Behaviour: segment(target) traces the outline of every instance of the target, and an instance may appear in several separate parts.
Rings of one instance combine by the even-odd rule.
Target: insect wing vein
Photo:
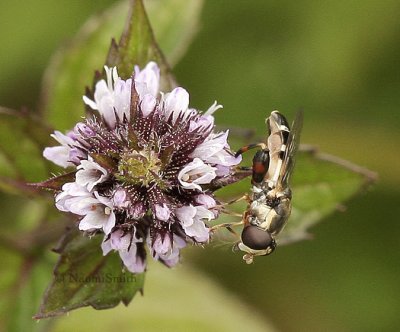
[[[295,165],[295,156],[299,146],[301,132],[303,120],[303,111],[298,111],[294,120],[292,126],[288,140],[287,149],[283,163],[281,168],[280,179],[280,183],[283,188],[287,188],[289,185],[290,177]]]

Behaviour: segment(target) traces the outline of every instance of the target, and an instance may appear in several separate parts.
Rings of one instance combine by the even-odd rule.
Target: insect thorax
[[[280,233],[284,227],[291,213],[291,190],[288,188],[282,191],[275,188],[270,190],[262,189],[258,186],[252,186],[251,203],[248,210],[247,217],[247,222],[252,225],[257,226],[269,232],[273,235],[276,235]]]

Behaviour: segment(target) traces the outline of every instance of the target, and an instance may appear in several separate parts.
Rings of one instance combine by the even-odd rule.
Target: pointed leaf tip
[[[82,101],[83,86],[93,86],[103,75],[97,76],[93,83],[93,72],[96,68],[101,70],[108,51],[107,64],[111,66],[118,63],[118,40],[111,37],[119,37],[124,27],[124,19],[128,12],[128,1],[121,1],[101,14],[91,17],[68,46],[60,48],[52,58],[51,62],[45,73],[41,91],[41,106],[42,114],[47,117],[53,127],[59,130],[69,130],[84,114],[84,107]],[[159,42],[171,63],[175,64],[183,55],[198,29],[203,0],[176,0],[172,1],[155,1],[145,2]],[[176,85],[164,58],[160,56],[161,51],[156,51],[154,45],[154,36],[152,35],[153,44],[147,39],[149,28],[148,20],[145,25],[139,25],[137,45],[142,48],[137,51],[143,55],[140,63],[138,58],[131,58],[126,78],[130,77],[134,64],[144,64],[151,60],[156,60],[161,68],[162,79],[161,90],[165,92]],[[95,114],[86,106],[86,110],[91,115]],[[91,94],[86,94],[89,98],[93,99]]]
[[[119,75],[125,80],[131,77],[134,65],[138,65],[143,68],[149,61],[156,61],[161,71],[162,84],[161,90],[170,90],[176,85],[170,68],[163,53],[156,42],[153,31],[142,0],[131,0],[128,17],[126,21],[124,29],[118,44],[112,39],[108,54],[106,61],[106,65],[110,67],[117,66]]]
[[[66,183],[75,181],[75,177],[76,171],[75,171],[53,177],[45,181],[36,183],[28,183],[27,185],[41,189],[42,189],[57,190],[55,191],[61,190],[62,186]]]

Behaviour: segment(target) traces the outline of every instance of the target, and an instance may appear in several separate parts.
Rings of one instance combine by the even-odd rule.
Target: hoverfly
[[[270,255],[276,248],[275,238],[284,228],[291,213],[291,204],[292,194],[289,182],[295,163],[294,157],[298,148],[302,123],[302,112],[298,112],[291,128],[290,128],[285,116],[274,110],[266,120],[269,134],[265,143],[252,144],[241,148],[236,154],[237,156],[253,148],[262,148],[254,155],[252,169],[252,186],[250,194],[246,196],[248,206],[243,216],[244,227],[237,247],[246,253],[243,257],[247,264],[252,264],[254,256]]]

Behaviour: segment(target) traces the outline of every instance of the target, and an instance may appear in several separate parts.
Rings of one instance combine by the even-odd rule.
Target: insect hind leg
[[[244,224],[244,215],[225,209],[225,205],[229,205],[242,201],[250,202],[250,199],[248,194],[244,195],[229,201],[220,206],[224,209],[222,209],[222,212],[229,215],[242,218],[241,219],[241,221],[232,223],[224,223],[216,225],[210,228],[211,233],[212,232],[222,228],[224,228],[236,235],[236,232],[231,228],[233,227],[240,226]]]

